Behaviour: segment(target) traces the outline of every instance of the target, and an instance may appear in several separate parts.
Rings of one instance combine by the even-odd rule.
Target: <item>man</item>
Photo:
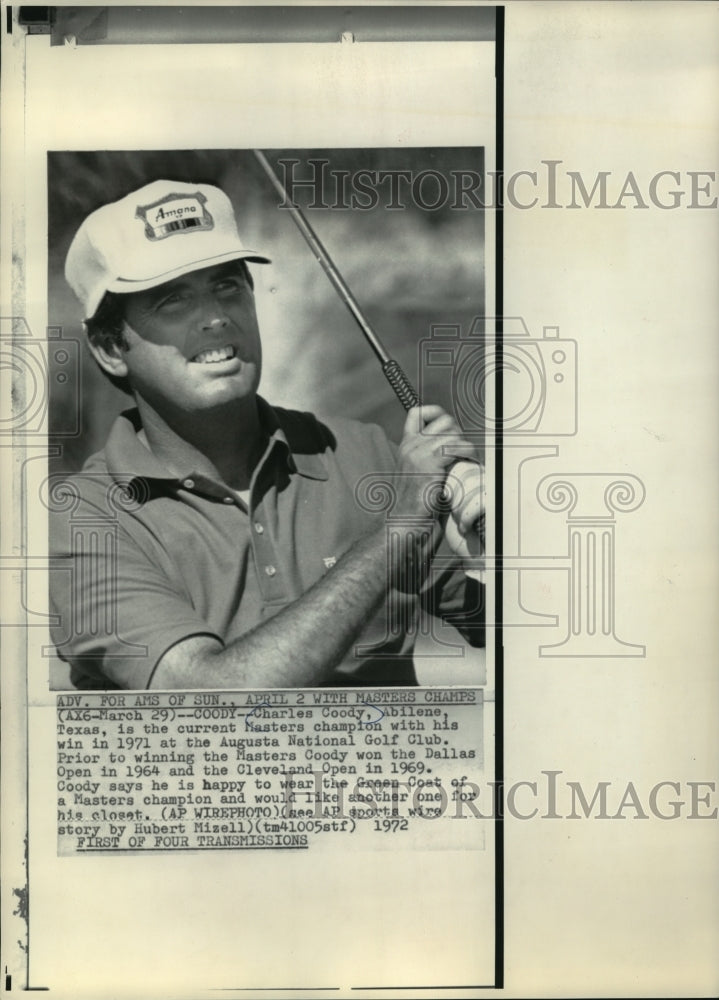
[[[90,350],[104,373],[133,396],[136,408],[119,416],[104,447],[67,486],[75,501],[50,515],[54,555],[66,560],[72,574],[53,573],[52,600],[59,617],[53,637],[77,687],[184,688],[298,687],[325,684],[416,684],[412,662],[413,630],[419,604],[454,621],[476,645],[480,641],[481,617],[477,583],[436,553],[445,533],[454,550],[468,556],[467,540],[477,515],[476,491],[455,490],[451,517],[441,513],[440,486],[456,459],[474,456],[452,418],[436,406],[421,406],[409,412],[398,451],[377,427],[340,419],[327,426],[310,414],[273,408],[259,396],[261,346],[248,261],[269,264],[268,258],[242,246],[230,200],[215,186],[159,180],[91,214],[80,227],[67,254],[66,277],[83,306]],[[378,488],[392,493],[391,521],[376,502]]]

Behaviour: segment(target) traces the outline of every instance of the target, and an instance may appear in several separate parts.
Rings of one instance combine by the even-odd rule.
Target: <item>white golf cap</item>
[[[147,185],[119,200],[101,207],[86,218],[73,239],[66,260],[65,277],[85,309],[85,319],[93,316],[106,292],[130,293],[153,288],[185,273],[234,259],[242,259],[269,264],[269,258],[243,246],[238,231],[231,201],[223,191],[210,185],[161,180]]]

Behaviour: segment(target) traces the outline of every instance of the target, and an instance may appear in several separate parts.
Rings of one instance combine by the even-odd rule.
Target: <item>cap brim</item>
[[[236,250],[202,259],[196,260],[154,276],[140,280],[118,278],[108,283],[107,290],[119,293],[131,293],[147,290],[158,286],[185,274],[231,260],[245,260],[257,263],[271,263],[271,259],[252,250]]]

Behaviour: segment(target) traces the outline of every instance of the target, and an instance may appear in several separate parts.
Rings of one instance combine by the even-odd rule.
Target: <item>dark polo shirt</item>
[[[210,635],[227,645],[295,601],[326,573],[349,547],[382,519],[391,532],[386,487],[396,466],[395,450],[379,427],[338,418],[330,427],[310,414],[274,408],[258,400],[268,444],[252,477],[248,506],[224,484],[188,470],[180,478],[169,473],[138,438],[139,422],[136,410],[123,413],[114,424],[104,450],[88,460],[82,472],[51,488],[50,535],[54,569],[51,573],[51,603],[59,621],[51,630],[59,655],[70,663],[72,683],[81,688],[147,688],[165,651],[192,635]],[[478,586],[463,575],[454,558],[440,555],[418,599],[409,579],[404,594],[394,591],[326,683],[402,685],[416,683],[412,658],[419,604],[453,621],[474,646],[482,643]]]

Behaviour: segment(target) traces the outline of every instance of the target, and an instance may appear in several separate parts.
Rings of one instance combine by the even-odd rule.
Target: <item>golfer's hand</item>
[[[431,517],[437,514],[441,506],[439,502],[448,469],[459,459],[468,459],[474,457],[474,446],[464,438],[456,421],[439,406],[427,405],[412,408],[408,411],[399,452],[400,459],[399,494],[400,509],[404,512]],[[432,505],[433,497],[435,501],[435,509]]]
[[[451,510],[445,526],[445,538],[451,549],[465,561],[465,571],[484,583],[484,534],[483,530],[486,498],[485,469],[480,464],[461,461],[451,467],[447,476],[445,487],[450,497]]]

